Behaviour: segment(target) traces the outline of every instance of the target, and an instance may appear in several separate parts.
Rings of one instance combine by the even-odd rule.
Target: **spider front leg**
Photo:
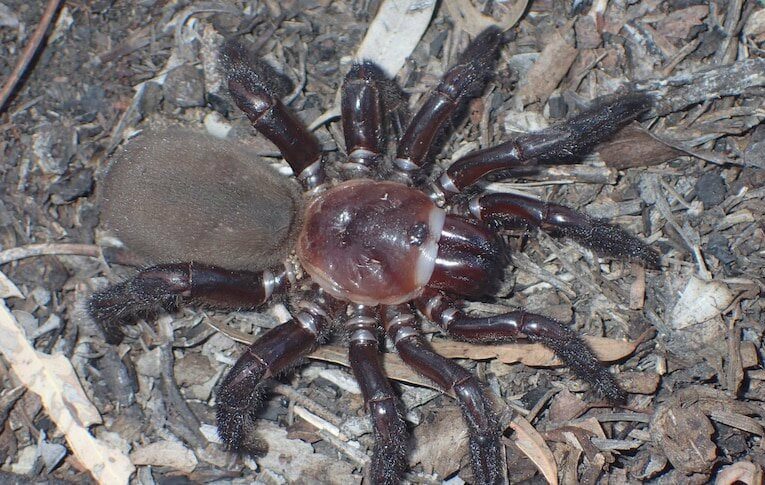
[[[554,237],[569,237],[599,254],[620,259],[638,260],[653,268],[659,268],[659,254],[642,241],[619,227],[602,220],[596,219],[565,206],[541,201],[533,198],[510,193],[492,193],[473,198],[469,204],[470,212],[479,219],[490,222],[504,229],[520,228],[526,226],[537,227]]]
[[[342,88],[341,106],[343,129],[348,160],[342,165],[343,170],[348,174],[348,178],[361,178],[368,177],[377,170],[384,144],[384,120],[383,93],[385,77],[379,67],[369,61],[358,64],[354,64],[346,76]]]
[[[119,344],[124,336],[121,326],[137,318],[149,316],[161,309],[174,310],[182,300],[191,301],[219,308],[249,309],[264,303],[273,293],[285,291],[294,277],[287,266],[259,272],[247,271],[233,271],[214,266],[197,264],[189,262],[157,265],[141,270],[133,277],[95,293],[88,302],[88,312],[104,331],[108,344]]]
[[[398,400],[383,370],[377,337],[378,317],[376,308],[354,305],[352,316],[345,324],[350,336],[349,361],[355,377],[361,389],[365,404],[372,421],[375,446],[373,453],[370,476],[373,483],[377,485],[392,485],[400,483],[401,477],[407,465],[407,432],[398,403]]]
[[[399,143],[395,163],[398,172],[408,178],[410,173],[422,167],[437,135],[445,124],[449,121],[464,101],[479,94],[494,67],[498,49],[502,41],[502,33],[497,27],[489,27],[476,37],[461,55],[457,63],[446,72],[438,86],[428,95],[424,103],[413,118]]]
[[[325,182],[326,176],[321,158],[321,148],[315,137],[295,115],[281,102],[273,87],[273,69],[261,60],[256,58],[240,43],[234,40],[229,40],[222,46],[221,63],[227,79],[229,92],[238,106],[247,116],[255,128],[279,148],[285,160],[291,167],[295,175],[308,190],[313,189]]]
[[[625,403],[627,396],[625,391],[618,385],[613,376],[597,359],[592,351],[580,336],[561,323],[543,316],[522,311],[515,311],[488,317],[469,317],[447,297],[433,290],[428,290],[415,303],[419,310],[429,319],[441,327],[446,334],[467,342],[485,343],[513,341],[520,337],[526,338],[530,341],[542,343],[549,348],[579,377],[592,385],[596,390],[610,401],[616,403]]]
[[[490,402],[477,378],[464,368],[450,360],[436,353],[419,332],[415,324],[415,318],[406,304],[392,306],[384,306],[381,310],[383,323],[388,336],[392,340],[401,359],[415,370],[435,382],[441,389],[454,395],[457,400],[469,430],[469,448],[475,484],[495,484],[504,482],[503,450],[500,440],[501,435],[498,422]]]
[[[216,395],[217,406],[216,417],[219,436],[228,449],[257,452],[261,450],[251,449],[247,446],[248,439],[254,429],[254,419],[253,414],[262,401],[263,393],[261,386],[263,381],[293,366],[314,349],[326,335],[329,329],[328,305],[320,290],[313,290],[310,296],[298,303],[299,310],[291,320],[268,331],[249,347],[225,377]]]
[[[497,146],[475,151],[454,162],[438,180],[438,189],[448,196],[461,191],[487,174],[502,170],[548,163],[560,164],[573,162],[590,152],[596,145],[612,136],[624,126],[650,109],[652,98],[645,93],[634,93],[616,98],[612,97],[602,98],[593,102],[592,106],[572,118],[543,130],[519,136]]]

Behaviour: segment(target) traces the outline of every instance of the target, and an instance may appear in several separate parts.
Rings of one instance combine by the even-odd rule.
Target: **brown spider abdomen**
[[[319,285],[335,297],[366,305],[403,303],[419,295],[432,276],[438,251],[438,243],[446,214],[422,193],[399,183],[364,180],[353,180],[341,184],[321,194],[310,203],[306,211],[304,225],[299,237],[297,253],[304,268]]]
[[[145,135],[128,143],[125,149],[117,155],[104,180],[102,199],[103,215],[108,226],[131,249],[148,258],[151,263],[194,262],[230,269],[258,271],[280,263],[292,248],[299,229],[303,204],[299,186],[292,180],[279,174],[239,145],[199,133],[175,129],[169,131]]]

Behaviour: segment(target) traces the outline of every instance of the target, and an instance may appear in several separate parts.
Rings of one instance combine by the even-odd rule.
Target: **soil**
[[[661,256],[660,268],[604,257],[568,239],[525,228],[507,235],[513,263],[497,296],[467,307],[477,314],[497,313],[504,307],[523,308],[570,323],[579,333],[604,338],[593,345],[631,396],[626,406],[611,407],[539,348],[514,344],[487,351],[453,346],[427,321],[422,325],[433,345],[475,373],[495,395],[510,482],[619,483],[650,481],[658,483],[763,483],[765,372],[763,366],[765,252],[765,6],[755,0],[611,2],[532,2],[507,32],[496,74],[441,140],[432,175],[470,150],[499,144],[517,131],[531,131],[566,119],[600,95],[643,89],[657,98],[649,113],[578,163],[489,177],[479,189],[518,191],[605,219],[646,240]],[[224,37],[239,37],[284,72],[288,105],[308,125],[334,105],[342,79],[381,2],[324,0],[219,2],[94,0],[64,2],[0,116],[0,295],[38,352],[67,356],[103,422],[90,428],[96,439],[131,457],[134,483],[361,483],[373,442],[363,403],[346,362],[342,331],[303,365],[270,383],[267,405],[258,410],[260,457],[224,452],[215,434],[215,388],[250,340],[283,321],[291,301],[258,311],[225,312],[187,307],[128,328],[125,343],[112,347],[83,308],[91,293],[130,276],[143,262],[101,227],[97,189],[113,154],[142,131],[176,127],[200,131],[221,128],[267,163],[286,170],[275,147],[253,130],[221,85],[216,53]],[[20,387],[18,361],[5,354],[0,359],[0,478],[5,482],[89,482],[95,480],[37,395]],[[472,477],[458,405],[402,365],[391,370],[413,436],[407,480],[416,483],[471,483]],[[474,34],[476,20],[507,22],[514,4],[441,1],[424,34],[397,77],[412,113]],[[47,2],[0,1],[0,78],[6,83],[41,19]],[[345,157],[340,119],[330,116],[314,130],[330,167]]]

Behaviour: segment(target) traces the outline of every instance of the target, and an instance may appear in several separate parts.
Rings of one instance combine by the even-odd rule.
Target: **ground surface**
[[[437,163],[446,164],[457,154],[505,140],[509,131],[528,131],[577,111],[588,100],[630,84],[660,97],[641,127],[631,127],[580,165],[544,169],[490,185],[494,190],[520,190],[609,219],[646,239],[662,254],[660,271],[623,261],[602,260],[577,244],[530,232],[510,239],[514,260],[497,304],[521,307],[570,322],[584,334],[608,338],[594,343],[631,395],[627,408],[609,408],[565,369],[545,367],[550,357],[535,347],[465,348],[434,334],[434,345],[451,357],[480,357],[459,360],[490,385],[502,413],[510,481],[544,482],[542,472],[568,483],[657,481],[671,484],[762,480],[765,372],[762,367],[765,213],[765,8],[758,1],[646,1],[633,4],[606,0],[573,12],[561,2],[533,2],[510,32],[512,39],[503,49],[498,74],[445,143]],[[224,36],[238,35],[253,43],[296,84],[290,106],[309,124],[332,106],[339,83],[380,2],[373,1],[187,2],[65,1],[43,46],[0,117],[0,269],[26,298],[10,297],[5,302],[38,351],[66,355],[105,423],[91,429],[107,446],[130,455],[139,483],[238,481],[358,483],[371,441],[361,398],[343,362],[343,341],[337,340],[307,365],[282,378],[260,419],[268,454],[253,461],[222,452],[214,440],[213,388],[244,347],[228,336],[255,335],[278,323],[280,312],[226,314],[188,310],[136,328],[118,349],[105,345],[97,327],[82,315],[81,304],[94,289],[131,274],[130,267],[110,264],[113,241],[100,231],[95,192],[111,153],[138,130],[179,124],[202,131],[204,122],[234,125],[231,135],[277,163],[273,147],[253,131],[218,86],[214,50]],[[35,394],[18,386],[19,364],[6,356],[0,362],[0,458],[4,480],[91,480],[82,462],[61,446],[68,444]],[[417,378],[403,367],[393,369],[414,437],[410,481],[423,483],[471,481],[458,410],[449,397],[412,382]],[[415,107],[487,16],[444,0],[397,79]],[[46,2],[4,1],[0,3],[0,79],[7,79],[39,21]],[[343,158],[340,124],[334,118],[315,130],[331,163]],[[515,14],[511,4],[475,5],[504,23]],[[55,256],[28,257],[30,245],[44,242]],[[476,312],[496,312],[494,305],[474,306]]]

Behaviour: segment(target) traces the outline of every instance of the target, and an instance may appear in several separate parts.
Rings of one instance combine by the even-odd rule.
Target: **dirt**
[[[765,6],[753,0],[720,2],[657,0],[632,3],[611,1],[564,6],[562,2],[533,2],[508,32],[496,75],[443,142],[434,162],[442,167],[471,150],[501,143],[513,131],[528,131],[563,120],[600,95],[643,88],[657,97],[650,113],[579,163],[490,178],[481,186],[493,190],[517,190],[606,219],[645,239],[661,256],[660,269],[604,257],[567,239],[556,239],[535,230],[521,230],[509,235],[513,263],[498,296],[470,307],[470,311],[496,314],[499,305],[521,307],[568,322],[584,334],[632,343],[610,365],[630,397],[626,407],[610,407],[565,368],[548,365],[528,347],[530,361],[493,354],[480,360],[457,359],[482,379],[493,393],[504,434],[510,481],[607,482],[718,483],[762,483],[765,380],[763,353],[765,266]],[[91,292],[131,275],[134,260],[100,225],[97,192],[112,154],[140,131],[178,125],[200,131],[215,123],[232,126],[229,136],[278,165],[277,149],[253,130],[222,88],[216,65],[217,47],[224,37],[237,36],[251,43],[292,81],[290,107],[308,124],[332,107],[350,59],[379,8],[379,1],[186,2],[98,0],[63,2],[43,43],[0,113],[0,270],[24,296],[4,300],[38,352],[66,355],[104,422],[91,428],[93,435],[130,456],[137,469],[134,482],[359,483],[373,443],[362,400],[343,361],[345,342],[338,336],[326,351],[283,377],[259,415],[264,457],[239,456],[222,450],[215,434],[214,389],[245,347],[236,342],[264,332],[284,318],[284,309],[229,313],[188,308],[130,328],[125,343],[111,347],[82,309]],[[12,358],[0,358],[0,478],[24,482],[93,481],[33,392],[20,392]],[[457,405],[402,366],[394,375],[414,437],[410,481],[417,483],[472,481]],[[458,17],[460,2],[443,1],[436,10],[422,38],[397,78],[413,109],[467,43],[477,18],[506,22],[513,5],[498,1],[474,6],[488,15]],[[0,1],[0,80],[8,80],[45,9],[45,2]],[[314,131],[330,165],[344,159],[341,122],[333,117]],[[436,347],[446,340],[427,322],[423,326]],[[31,250],[45,243],[48,256]]]

